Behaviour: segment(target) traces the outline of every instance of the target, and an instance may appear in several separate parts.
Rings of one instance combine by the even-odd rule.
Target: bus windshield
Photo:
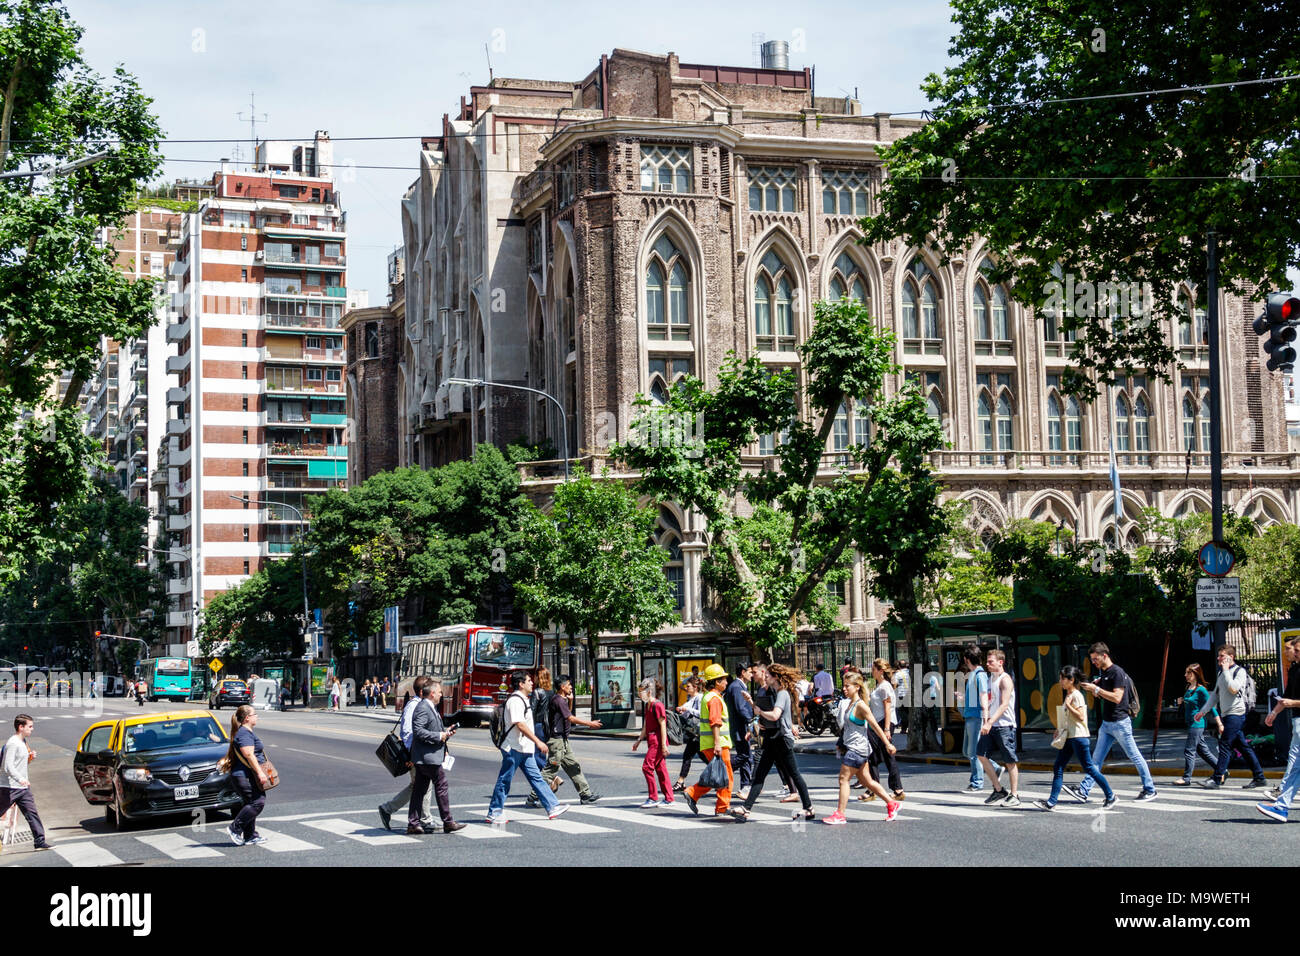
[[[475,655],[475,663],[500,668],[528,668],[534,666],[536,659],[536,638],[532,634],[494,630],[480,630],[475,635],[474,641]]]
[[[157,674],[188,676],[190,672],[190,661],[186,659],[174,658],[159,658],[156,663],[156,670]]]

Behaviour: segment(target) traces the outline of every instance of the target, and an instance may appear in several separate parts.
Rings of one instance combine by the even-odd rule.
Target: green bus
[[[148,700],[155,701],[161,698],[183,701],[190,699],[192,691],[192,672],[190,659],[175,657],[160,657],[141,661],[139,665],[139,675],[146,683]]]

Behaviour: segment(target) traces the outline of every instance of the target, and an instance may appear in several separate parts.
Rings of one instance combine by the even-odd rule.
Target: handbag
[[[400,718],[380,743],[375,752],[377,757],[394,778],[407,772],[410,759],[410,754],[401,737],[400,732],[401,720]]]
[[[258,785],[264,792],[278,786],[280,782],[280,777],[277,770],[269,759],[265,759],[260,765],[261,770],[268,777],[268,783],[263,786],[258,780]],[[250,770],[257,770],[244,756],[241,749],[235,747],[235,752],[243,763],[248,766]]]
[[[1063,750],[1068,738],[1069,729],[1067,712],[1064,705],[1058,705],[1057,712],[1057,728],[1051,743],[1052,747],[1057,750]]]
[[[727,787],[728,779],[727,766],[720,756],[715,755],[706,766],[699,779],[697,785],[704,789],[719,790]]]

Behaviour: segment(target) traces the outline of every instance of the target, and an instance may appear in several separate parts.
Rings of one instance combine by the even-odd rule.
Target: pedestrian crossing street
[[[39,860],[44,866],[105,867],[128,864],[211,863],[222,861],[255,866],[265,852],[278,855],[325,851],[328,846],[348,840],[369,847],[397,849],[429,844],[430,838],[383,830],[373,808],[278,816],[270,812],[261,818],[258,829],[266,843],[236,848],[227,839],[224,820],[197,832],[187,827],[139,834],[125,833],[56,841],[57,864],[47,864],[47,856],[28,852],[0,857],[6,865],[22,865]],[[699,804],[700,816],[691,815],[680,793],[672,809],[640,810],[637,806],[644,794],[607,798],[595,806],[571,805],[566,815],[551,821],[540,811],[525,811],[520,804],[507,806],[507,825],[486,825],[482,803],[453,805],[453,812],[467,826],[456,834],[455,840],[512,840],[544,832],[569,837],[635,836],[648,831],[682,831],[693,835],[733,824],[730,818],[714,819],[712,795]],[[1063,817],[1127,817],[1138,820],[1143,813],[1188,815],[1212,813],[1248,820],[1255,818],[1254,804],[1265,798],[1261,791],[1188,791],[1164,786],[1157,801],[1134,803],[1135,790],[1121,790],[1120,804],[1108,811],[1101,810],[1099,793],[1084,806],[1064,797],[1052,815]],[[1031,802],[1048,794],[1040,785],[1021,790],[1018,809],[984,806],[985,795],[941,791],[909,791],[897,821],[924,825],[945,817],[1004,824],[1046,818]],[[834,809],[835,787],[810,789],[818,821],[805,823],[792,817],[799,804],[781,804],[768,794],[751,812],[750,825],[813,828]],[[884,823],[884,808],[879,800],[862,803],[853,790],[846,815],[850,823]],[[304,856],[305,866],[316,862]]]

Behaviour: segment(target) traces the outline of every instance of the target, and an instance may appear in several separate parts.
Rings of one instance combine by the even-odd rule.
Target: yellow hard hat
[[[726,672],[720,665],[713,663],[708,666],[704,671],[702,676],[705,681],[711,682],[717,679],[728,676]]]

